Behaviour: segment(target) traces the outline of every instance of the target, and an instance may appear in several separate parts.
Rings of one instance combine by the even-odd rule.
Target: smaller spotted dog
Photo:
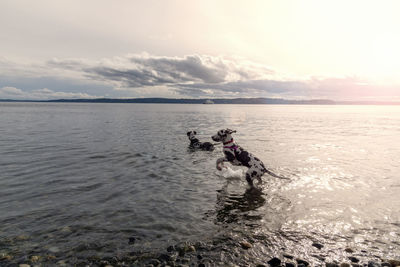
[[[212,151],[214,150],[214,146],[212,143],[208,142],[201,142],[194,136],[198,133],[195,131],[190,131],[186,133],[190,141],[190,148],[199,149],[208,151]]]
[[[265,173],[277,178],[286,179],[290,179],[288,178],[279,176],[266,169],[262,161],[235,143],[231,135],[232,133],[236,133],[236,131],[228,129],[217,131],[217,134],[211,137],[214,141],[219,142],[223,142],[223,152],[226,156],[216,160],[216,168],[219,170],[223,169],[219,166],[225,162],[229,162],[233,165],[240,166],[244,166],[248,167],[246,174],[246,179],[248,183],[251,187],[254,187],[253,180],[256,179],[262,184],[261,176]]]

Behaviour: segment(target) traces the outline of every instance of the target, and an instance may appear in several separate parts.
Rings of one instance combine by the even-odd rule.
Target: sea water
[[[217,264],[233,262],[263,262],[274,255],[290,254],[316,264],[326,261],[348,261],[348,247],[364,261],[382,258],[395,258],[400,256],[400,156],[400,106],[218,105],[31,103],[0,103],[0,254],[11,256],[10,263],[25,262],[30,255],[52,255],[55,261],[64,261],[71,264],[92,256],[116,257],[138,251],[165,251],[172,243],[201,241],[205,244],[220,244],[226,256],[222,257],[205,251],[202,256]],[[249,194],[243,174],[246,169],[225,164],[228,168],[221,174],[215,168],[216,159],[223,156],[220,144],[213,152],[190,150],[186,132],[195,129],[201,141],[212,141],[210,137],[223,128],[238,130],[234,137],[237,143],[261,159],[270,171],[291,178],[290,182],[263,175],[262,194]],[[245,250],[236,245],[244,240],[253,244],[253,249]],[[322,249],[315,248],[314,243],[322,244]]]

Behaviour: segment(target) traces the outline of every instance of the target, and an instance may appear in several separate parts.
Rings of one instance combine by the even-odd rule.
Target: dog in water
[[[212,151],[214,150],[214,146],[212,143],[208,142],[201,142],[195,137],[197,133],[196,131],[190,131],[186,133],[190,141],[190,146],[188,147],[195,149],[199,149],[208,151]]]
[[[217,132],[217,134],[211,137],[214,141],[223,143],[223,152],[226,156],[216,160],[216,168],[221,171],[222,169],[223,162],[229,162],[233,165],[240,166],[246,166],[248,169],[246,173],[246,179],[248,183],[251,187],[254,187],[253,180],[256,179],[262,184],[261,176],[265,173],[277,178],[286,179],[289,178],[279,176],[273,173],[266,169],[262,161],[241,147],[237,145],[233,139],[231,134],[237,132],[229,129],[224,129]]]

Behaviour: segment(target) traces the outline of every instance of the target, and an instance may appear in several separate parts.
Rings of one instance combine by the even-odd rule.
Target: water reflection
[[[255,189],[248,189],[243,193],[228,192],[228,182],[219,190],[217,190],[216,215],[216,223],[219,224],[242,223],[254,225],[255,222],[262,220],[263,216],[257,212],[257,209],[263,206],[266,201],[261,190]]]

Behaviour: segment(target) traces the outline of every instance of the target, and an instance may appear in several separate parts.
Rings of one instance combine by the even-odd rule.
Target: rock
[[[341,262],[340,267],[350,267],[352,266],[348,263],[342,263]]]
[[[275,257],[271,259],[267,262],[267,263],[272,266],[279,266],[281,264],[281,260],[279,258]]]
[[[319,249],[323,248],[324,246],[322,244],[314,242],[312,245],[313,246]]]
[[[400,261],[398,260],[388,260],[387,262],[391,264],[392,267],[400,266]]]
[[[19,264],[19,267],[30,267],[30,265],[26,264]]]
[[[39,261],[41,257],[39,256],[34,255],[30,257],[30,261],[32,262],[36,262]]]
[[[302,264],[306,266],[310,265],[309,264],[307,261],[300,259],[296,259],[296,261],[299,265]]]
[[[161,261],[163,261],[167,262],[173,260],[171,256],[167,254],[160,254],[159,258],[157,258]]]
[[[287,254],[286,255],[284,252],[283,257],[290,259],[293,259],[295,257],[293,255]]]
[[[196,250],[194,246],[190,245],[191,246],[187,246],[186,249],[187,252],[195,252]]]
[[[66,226],[62,228],[61,231],[61,232],[65,233],[69,233],[72,232],[71,228],[68,226]]]
[[[159,266],[161,264],[159,260],[155,259],[151,259],[153,260],[150,260],[149,264],[150,264],[154,266]]]
[[[241,247],[245,249],[253,248],[252,247],[252,246],[249,242],[245,241],[241,241],[243,242],[240,242]]]
[[[63,260],[61,260],[57,262],[57,266],[67,266],[66,262]]]
[[[339,267],[338,264],[334,263],[326,263],[326,267]]]
[[[349,257],[347,258],[349,258],[351,262],[356,263],[358,263],[360,260],[358,258],[351,256]]]
[[[0,254],[0,261],[6,260],[9,261],[13,258],[11,257],[13,256],[4,253]]]
[[[346,248],[345,251],[345,252],[352,253],[354,252],[354,250],[350,248]]]
[[[285,267],[296,267],[295,263],[293,262],[286,262],[285,265]]]
[[[381,265],[375,262],[371,261],[368,262],[368,267],[380,267]]]
[[[24,241],[29,240],[29,237],[26,235],[20,235],[15,238],[17,241]]]
[[[56,253],[60,252],[60,249],[59,248],[54,246],[55,247],[52,247],[48,248],[48,251],[52,253]]]

